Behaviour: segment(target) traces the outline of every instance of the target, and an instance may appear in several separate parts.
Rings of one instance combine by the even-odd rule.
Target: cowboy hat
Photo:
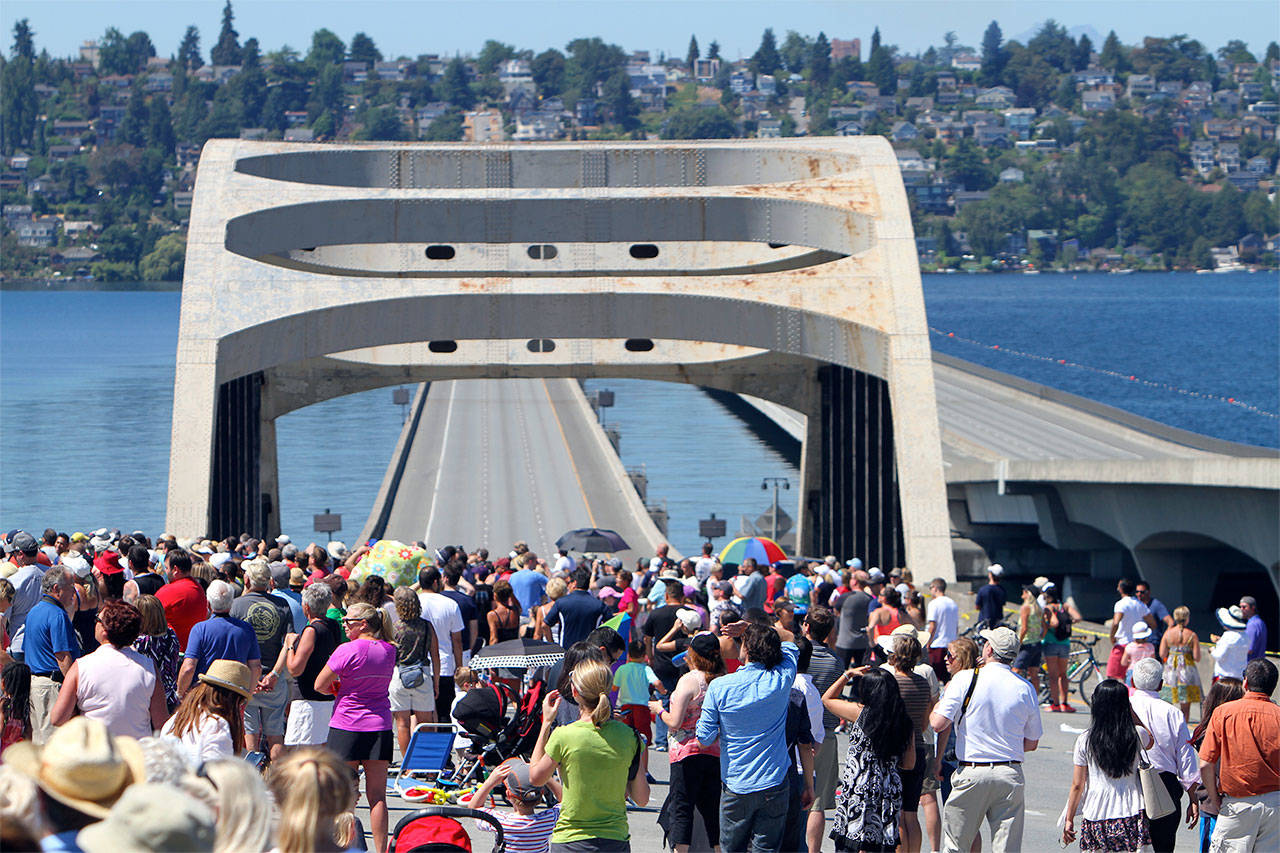
[[[202,682],[230,690],[248,699],[252,698],[255,686],[251,672],[245,664],[233,660],[220,659],[212,662],[207,671],[198,676]]]
[[[94,817],[103,818],[130,785],[145,780],[145,763],[142,750],[134,737],[112,737],[103,723],[84,717],[75,717],[55,730],[43,747],[25,740],[14,744],[5,751],[4,763],[31,777],[42,791],[62,804]]]

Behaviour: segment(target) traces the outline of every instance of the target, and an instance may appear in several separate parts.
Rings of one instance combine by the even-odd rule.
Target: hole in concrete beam
[[[430,352],[440,354],[446,354],[456,352],[458,346],[456,341],[452,340],[435,340],[428,343],[428,348]]]
[[[554,245],[546,244],[530,245],[527,251],[529,258],[537,260],[547,260],[554,259],[558,254],[558,250]]]
[[[769,248],[774,249],[784,248],[789,245],[785,243],[769,242],[768,244]]]
[[[627,351],[634,352],[647,352],[653,350],[654,346],[654,342],[650,339],[644,338],[634,338],[626,340],[624,346]]]
[[[454,247],[449,245],[433,245],[426,248],[425,253],[427,258],[433,260],[446,260],[453,259],[456,253]]]
[[[655,258],[659,255],[659,250],[657,246],[653,244],[633,244],[629,250],[631,257],[638,259],[650,259]]]
[[[551,352],[555,350],[556,344],[552,339],[531,339],[527,341],[526,346],[530,352]]]

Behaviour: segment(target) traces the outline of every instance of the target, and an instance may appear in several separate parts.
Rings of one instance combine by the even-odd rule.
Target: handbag
[[[425,674],[424,667],[420,664],[407,664],[399,666],[399,678],[404,689],[412,690],[422,685],[425,681]]]
[[[1159,771],[1150,763],[1145,750],[1140,748],[1138,767],[1137,771],[1146,813],[1148,820],[1156,820],[1172,814],[1176,807],[1172,797],[1160,776]]]

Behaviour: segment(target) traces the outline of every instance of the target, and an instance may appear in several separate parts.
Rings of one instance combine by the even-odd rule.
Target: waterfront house
[[[757,138],[781,138],[782,134],[781,129],[781,120],[770,118],[760,119],[757,130]]]
[[[1126,90],[1126,96],[1132,98],[1136,96],[1149,96],[1156,92],[1156,80],[1152,75],[1144,74],[1131,74],[1127,81]]]
[[[1224,142],[1219,145],[1218,150],[1217,162],[1222,171],[1229,174],[1240,170],[1240,156],[1239,145],[1236,143],[1228,143]]]
[[[1115,107],[1115,97],[1113,92],[1108,89],[1086,90],[1081,96],[1082,107],[1085,112],[1105,112]]]
[[[892,141],[897,142],[907,142],[912,141],[918,138],[920,134],[914,124],[900,121],[894,124],[890,134]]]
[[[1003,183],[1021,183],[1024,179],[1024,171],[1016,167],[1010,167],[1003,170],[999,175],[999,181]]]
[[[1192,141],[1190,148],[1190,157],[1193,168],[1202,176],[1208,175],[1213,169],[1215,165],[1215,154],[1213,142],[1205,140]]]
[[[18,243],[24,246],[40,248],[50,248],[57,244],[57,232],[61,221],[51,215],[30,220],[19,222],[14,229],[17,235]]]
[[[1244,169],[1252,173],[1261,175],[1270,172],[1270,158],[1265,155],[1258,155],[1250,158],[1246,163]]]
[[[958,71],[963,72],[975,72],[981,69],[981,59],[971,54],[958,54],[952,58],[951,66]]]

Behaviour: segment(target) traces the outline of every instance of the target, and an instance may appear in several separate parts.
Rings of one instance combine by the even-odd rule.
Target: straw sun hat
[[[245,664],[233,660],[220,659],[212,662],[206,672],[198,676],[200,681],[232,691],[247,699],[252,698],[255,685],[250,670]]]
[[[145,779],[145,764],[142,750],[135,739],[128,737],[112,737],[102,722],[76,716],[54,731],[46,745],[40,747],[26,740],[12,745],[5,752],[4,763],[32,778],[41,790],[60,803],[94,817],[103,818],[128,787]]]

